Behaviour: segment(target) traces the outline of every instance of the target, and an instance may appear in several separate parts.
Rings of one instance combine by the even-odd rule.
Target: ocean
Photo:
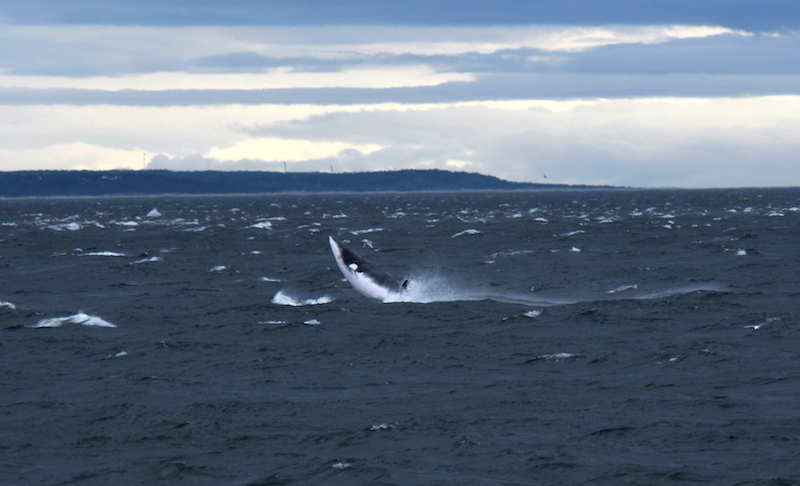
[[[560,484],[667,485],[691,483],[742,485],[800,485],[800,189],[701,190],[569,190],[565,191],[1,199],[0,207],[0,485],[553,485]],[[409,279],[408,291],[384,303],[363,297],[342,278],[327,241],[330,235],[399,280]]]

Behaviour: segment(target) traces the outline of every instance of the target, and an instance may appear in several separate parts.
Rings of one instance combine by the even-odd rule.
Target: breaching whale
[[[336,238],[329,236],[329,243],[338,267],[347,280],[355,290],[370,298],[383,301],[393,293],[398,293],[406,289],[408,281],[398,284],[396,280],[378,267],[364,260],[347,248]]]

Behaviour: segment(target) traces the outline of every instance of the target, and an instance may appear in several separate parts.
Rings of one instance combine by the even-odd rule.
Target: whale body
[[[344,276],[354,289],[366,296],[375,300],[384,301],[391,295],[405,290],[408,280],[400,284],[391,276],[376,266],[364,260],[347,248],[336,238],[329,236],[329,243],[338,267]]]

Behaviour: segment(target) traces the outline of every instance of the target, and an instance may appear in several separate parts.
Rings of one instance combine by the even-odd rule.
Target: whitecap
[[[780,320],[781,319],[776,317],[774,318],[767,318],[765,321],[758,324],[745,326],[745,328],[750,328],[756,330],[757,330],[766,325]]]
[[[475,229],[469,229],[462,231],[452,235],[452,238],[454,238],[465,235],[469,235],[480,234],[480,231]]]
[[[40,320],[35,324],[27,326],[33,328],[49,328],[60,327],[66,324],[80,324],[86,326],[115,328],[117,326],[96,316],[91,316],[81,312],[77,314],[66,317],[49,318]]]
[[[162,262],[164,258],[157,256],[152,256],[152,257],[141,259],[133,262],[133,264],[137,264],[155,262]]]
[[[576,235],[583,234],[586,232],[583,230],[576,230],[569,232],[563,233],[559,236],[566,237],[574,236]]]
[[[612,294],[622,292],[629,290],[633,290],[638,289],[638,285],[636,284],[633,284],[629,285],[623,285],[611,290],[607,291],[606,293]]]
[[[72,231],[77,231],[82,229],[81,225],[75,222],[71,222],[69,223],[60,224],[52,225],[48,225],[47,228],[57,231],[61,231],[65,230]]]
[[[313,319],[305,320],[302,324],[316,326],[321,324],[321,323],[318,319],[314,318]]]
[[[534,318],[540,316],[542,312],[538,310],[530,310],[524,313],[524,316]]]
[[[127,256],[123,253],[108,251],[96,251],[92,252],[81,253],[79,256],[92,256],[113,257],[123,257]]]
[[[228,267],[224,265],[218,265],[213,267],[208,271],[211,272],[221,272],[227,269]]]
[[[163,215],[155,208],[152,208],[146,215],[146,217],[151,218],[159,218]]]
[[[360,235],[370,233],[383,231],[384,229],[379,227],[377,228],[372,228],[361,230],[357,230],[351,231],[349,232],[356,236]]]
[[[114,224],[121,226],[128,227],[135,227],[139,226],[139,222],[133,221],[127,220],[129,221],[116,221]]]
[[[261,221],[248,226],[248,228],[265,229],[272,229],[272,223],[269,221]]]
[[[581,252],[580,248],[576,247],[572,247],[570,251],[575,253],[579,253]]]
[[[283,280],[268,277],[264,276],[263,276],[259,278],[259,280],[264,282],[281,283],[282,281]]]
[[[738,249],[736,253],[737,256],[745,256],[747,255],[747,251],[744,249]]]
[[[298,306],[317,305],[330,303],[334,300],[327,295],[314,299],[297,299],[286,294],[282,291],[278,291],[272,299],[272,303],[277,305]]]
[[[0,308],[5,307],[15,311],[16,307],[13,303],[9,302],[0,302]]]
[[[548,362],[557,361],[561,361],[571,359],[580,356],[579,354],[570,353],[566,352],[558,352],[560,353],[545,354],[534,357],[528,360],[528,362],[540,361],[540,360]]]
[[[578,356],[577,354],[562,352],[561,353],[547,354],[541,356],[541,358],[548,359],[566,359]]]

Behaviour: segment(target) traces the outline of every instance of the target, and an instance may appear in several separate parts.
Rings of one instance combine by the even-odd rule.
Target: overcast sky
[[[621,185],[651,187],[800,186],[800,3],[796,0],[468,0],[344,1],[290,0],[3,0],[0,4],[0,170],[76,169],[273,170],[307,171],[349,171],[439,168],[483,173],[515,181]]]

